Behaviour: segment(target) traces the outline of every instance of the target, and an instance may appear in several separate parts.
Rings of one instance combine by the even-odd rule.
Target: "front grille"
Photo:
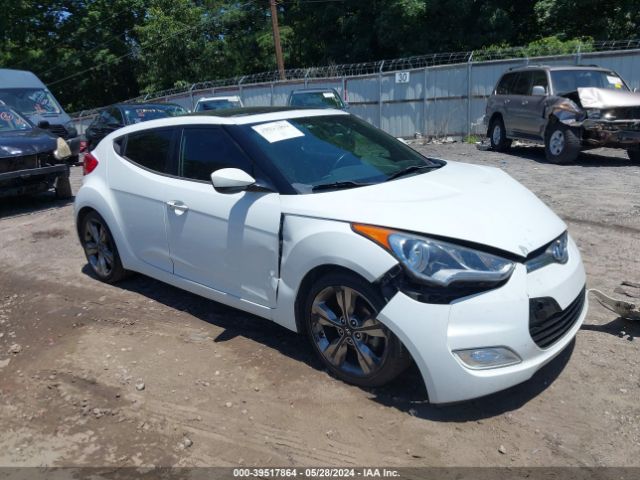
[[[58,136],[66,139],[68,136],[68,132],[64,126],[59,124],[51,124],[49,128],[50,131],[54,134]]]
[[[541,348],[546,348],[552,345],[564,335],[575,323],[578,319],[583,309],[585,303],[586,291],[584,287],[577,298],[564,310],[561,309],[556,301],[552,298],[547,297],[530,299],[530,309],[529,330],[532,340]]]
[[[640,106],[636,106],[632,107],[619,107],[606,110],[606,113],[610,113],[615,116],[615,120],[629,120],[640,119]]]
[[[27,156],[0,158],[0,173],[6,173],[21,170],[37,168],[39,164],[37,155],[27,155]]]

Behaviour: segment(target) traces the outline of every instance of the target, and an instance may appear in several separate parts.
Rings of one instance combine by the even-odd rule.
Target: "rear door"
[[[178,177],[170,180],[165,196],[169,243],[175,275],[227,294],[262,306],[275,307],[278,272],[279,234],[281,211],[278,193],[247,191],[232,193],[220,193],[213,188],[210,178],[211,172],[223,168],[239,168],[256,177],[254,165],[242,150],[220,125],[183,127],[178,156]]]
[[[501,113],[507,132],[511,132],[511,127],[513,123],[512,119],[511,104],[511,89],[514,82],[517,77],[517,73],[506,73],[500,80],[493,95],[489,98],[488,109],[488,113],[492,115],[495,112]]]
[[[169,175],[173,174],[173,152],[179,128],[160,128],[144,130],[127,135],[121,154],[116,154],[115,161],[109,163],[108,168],[109,183],[113,192],[118,215],[120,216],[124,231],[134,253],[138,260],[166,272],[173,272],[173,266],[169,253],[166,229],[166,209],[165,200]]]

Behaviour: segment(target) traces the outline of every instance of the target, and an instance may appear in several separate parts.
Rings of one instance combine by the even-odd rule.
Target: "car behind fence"
[[[530,57],[522,57],[518,48],[504,50],[498,55],[489,55],[485,52],[469,52],[445,53],[367,63],[287,70],[285,80],[279,80],[276,72],[272,72],[193,84],[186,88],[173,89],[142,96],[132,100],[176,103],[191,110],[200,97],[218,95],[238,95],[245,106],[285,106],[291,90],[299,88],[335,88],[349,104],[349,111],[395,136],[411,137],[417,134],[427,137],[482,135],[486,134],[482,121],[487,100],[501,74],[509,68],[534,64],[559,65],[596,65],[617,71],[632,89],[640,87],[640,40],[591,43],[587,53],[578,48],[570,54]],[[96,110],[76,112],[73,116],[79,131],[83,133],[95,115]]]

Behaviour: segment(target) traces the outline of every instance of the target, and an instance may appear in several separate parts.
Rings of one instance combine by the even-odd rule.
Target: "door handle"
[[[521,104],[523,105],[527,105],[529,103],[528,100],[523,100]]]
[[[170,206],[168,207],[174,210],[174,211],[177,215],[181,215],[187,211],[188,211],[189,207],[183,203],[179,201],[173,200],[166,202],[167,206]]]
[[[504,99],[504,104],[506,104],[510,103],[511,100],[510,99],[506,99],[505,101]]]

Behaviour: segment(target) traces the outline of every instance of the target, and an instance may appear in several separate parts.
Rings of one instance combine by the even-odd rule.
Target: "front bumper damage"
[[[37,193],[45,191],[53,187],[57,178],[69,176],[69,166],[65,164],[54,165],[37,168],[32,168],[0,173],[0,197],[14,196]]]
[[[588,118],[582,122],[582,127],[584,131],[583,139],[586,144],[596,146],[625,148],[640,147],[640,119],[624,120],[617,120],[613,121],[589,119]]]

